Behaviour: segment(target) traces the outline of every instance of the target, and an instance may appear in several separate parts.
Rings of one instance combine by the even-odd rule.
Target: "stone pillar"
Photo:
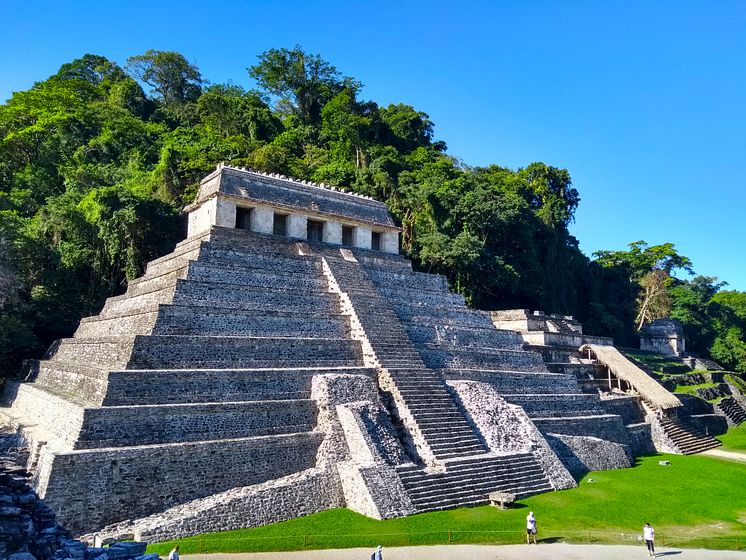
[[[323,242],[331,244],[341,245],[342,241],[342,224],[338,222],[334,221],[326,221],[323,232]]]
[[[217,199],[214,225],[224,227],[234,228],[236,219],[236,205],[234,202],[225,199],[221,197],[217,197]]]
[[[288,216],[288,238],[307,239],[307,216],[293,213]]]
[[[395,231],[386,231],[382,233],[381,240],[381,251],[385,253],[395,254],[399,254],[399,233]]]
[[[356,226],[353,231],[353,246],[357,248],[367,249],[371,249],[372,230],[370,228],[363,226]]]
[[[273,223],[274,213],[271,208],[260,206],[254,208],[252,215],[252,219],[251,226],[253,231],[258,233],[271,234],[273,233]]]

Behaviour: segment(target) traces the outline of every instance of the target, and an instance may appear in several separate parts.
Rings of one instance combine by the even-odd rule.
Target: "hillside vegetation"
[[[362,99],[362,84],[321,59],[298,48],[267,50],[248,71],[259,89],[248,91],[231,84],[208,84],[197,67],[175,52],[151,51],[129,58],[124,68],[101,56],[86,55],[62,66],[56,74],[11,97],[0,110],[0,372],[13,374],[22,358],[39,355],[53,339],[71,335],[80,317],[96,313],[106,298],[124,291],[127,281],[141,274],[146,262],[169,251],[184,232],[180,210],[194,198],[199,179],[221,162],[343,186],[386,202],[403,231],[402,247],[420,269],[445,274],[452,286],[474,306],[486,309],[521,307],[574,315],[584,322],[588,332],[615,337],[621,343],[633,343],[637,324],[673,310],[692,327],[698,346],[729,366],[746,369],[746,299],[741,292],[722,292],[714,277],[677,282],[670,273],[677,269],[691,270],[691,263],[670,243],[654,246],[636,241],[628,251],[605,251],[590,260],[567,230],[581,199],[567,170],[538,162],[516,170],[494,165],[473,168],[448,154],[445,143],[437,139],[428,114],[403,102],[384,106]]]

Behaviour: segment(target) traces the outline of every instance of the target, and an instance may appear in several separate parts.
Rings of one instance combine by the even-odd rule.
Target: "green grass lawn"
[[[746,422],[737,427],[730,428],[727,433],[716,437],[723,444],[722,448],[725,450],[740,451],[746,451]]]
[[[537,515],[540,539],[580,542],[636,543],[644,522],[650,521],[656,529],[657,541],[662,545],[732,549],[746,547],[746,465],[708,457],[667,455],[640,457],[635,468],[591,473],[582,479],[576,489],[539,495],[523,500],[511,509],[501,511],[491,506],[436,512],[383,521],[376,521],[343,509],[329,511],[258,528],[205,535],[178,541],[184,554],[200,552],[238,552],[332,548],[390,546],[455,543],[519,543],[524,539],[524,521],[529,509]],[[173,545],[173,541],[149,546],[149,551],[165,555]],[[658,460],[670,460],[671,466],[659,466]]]
[[[659,374],[663,374],[663,369],[667,367],[677,368],[683,365],[681,361],[676,359],[659,354],[642,350],[629,348],[623,348],[622,350],[623,354],[633,358],[647,367],[654,372]]]

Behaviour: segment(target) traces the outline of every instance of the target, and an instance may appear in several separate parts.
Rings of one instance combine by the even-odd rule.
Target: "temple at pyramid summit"
[[[635,455],[655,449],[644,403],[635,394],[604,398],[587,378],[587,364],[565,359],[584,344],[602,356],[612,341],[583,335],[570,319],[513,312],[501,315],[467,308],[462,297],[449,291],[445,277],[414,271],[410,261],[399,253],[399,230],[383,203],[332,187],[222,165],[202,180],[196,201],[188,207],[188,237],[169,254],[149,263],[144,276],[130,282],[125,294],[108,299],[99,315],[83,319],[73,337],[55,342],[42,360],[30,362],[23,378],[6,384],[4,418],[28,443],[36,490],[66,527],[77,534],[97,532],[152,541],[269,523],[341,506],[377,519],[485,503],[495,490],[521,497],[575,486],[573,475],[584,470],[629,467]],[[565,324],[551,336],[526,341],[517,323]],[[661,396],[656,406],[675,409],[681,403]],[[634,371],[623,382],[635,385]]]

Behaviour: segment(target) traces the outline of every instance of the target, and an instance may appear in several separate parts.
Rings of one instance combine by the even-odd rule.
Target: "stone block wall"
[[[59,448],[66,449],[72,449],[77,439],[84,417],[84,411],[82,407],[32,385],[22,384],[12,381],[6,381],[6,387],[4,396],[5,404],[13,403],[13,416],[33,421],[37,425],[39,430],[56,441]]]
[[[92,449],[106,447],[121,447],[193,441],[203,441],[230,438],[241,438],[303,432],[310,432],[316,425],[316,404],[310,400],[283,400],[282,402],[274,401],[222,402],[218,403],[122,406],[86,409],[83,421],[74,445],[75,449]]]
[[[488,383],[501,395],[521,393],[530,390],[532,394],[579,393],[577,380],[574,376],[551,373],[503,371],[499,370],[441,369],[441,374],[449,381],[467,380]]]
[[[423,360],[428,367],[436,369],[497,369],[508,370],[545,372],[546,369],[543,362],[538,354],[522,351],[500,350],[489,348],[476,348],[449,346],[442,344],[423,344],[420,349]]]
[[[627,433],[620,417],[615,415],[605,415],[588,418],[583,417],[532,418],[535,424],[545,434],[558,434],[581,437],[593,437],[624,446],[628,445],[629,441]]]
[[[320,437],[314,434],[296,434],[287,436],[271,436],[230,440],[96,450],[85,450],[49,455],[40,460],[40,474],[50,476],[46,481],[42,481],[40,494],[57,514],[62,524],[75,533],[96,529],[121,520],[123,512],[134,518],[148,515],[190,500],[207,496],[239,486],[246,486],[313,468]]]
[[[48,389],[50,393],[64,395],[68,398],[74,397],[76,401],[91,404],[101,404],[106,394],[108,381],[106,370],[75,364],[65,364],[49,360],[42,361],[36,360],[30,360],[27,365],[28,369],[26,379],[33,382],[39,387]],[[12,398],[9,390],[6,394],[6,398],[9,402]]]
[[[555,433],[545,433],[549,444],[571,473],[576,476],[580,476],[590,471],[597,470],[606,470],[632,467],[632,459],[631,450],[628,446],[591,436],[583,436]]]
[[[104,404],[113,405],[182,403],[265,400],[281,401],[288,399],[309,398],[311,391],[311,381],[313,377],[330,371],[323,368],[265,368],[252,370],[234,369],[165,370],[150,371],[146,370],[114,371],[109,373],[108,382],[110,389],[105,398]],[[352,370],[332,370],[341,373]],[[369,371],[360,367],[361,372]]]
[[[235,488],[204,499],[197,500],[133,522],[127,522],[110,526],[100,531],[99,535],[134,535],[136,539],[151,542],[172,540],[210,532],[234,530],[279,522],[330,509],[345,507],[345,502],[336,468],[331,467],[311,469],[252,486]]]
[[[645,412],[640,403],[641,397],[637,396],[612,396],[601,399],[601,404],[608,413],[619,415],[622,419],[625,425],[634,424],[644,422]]]

